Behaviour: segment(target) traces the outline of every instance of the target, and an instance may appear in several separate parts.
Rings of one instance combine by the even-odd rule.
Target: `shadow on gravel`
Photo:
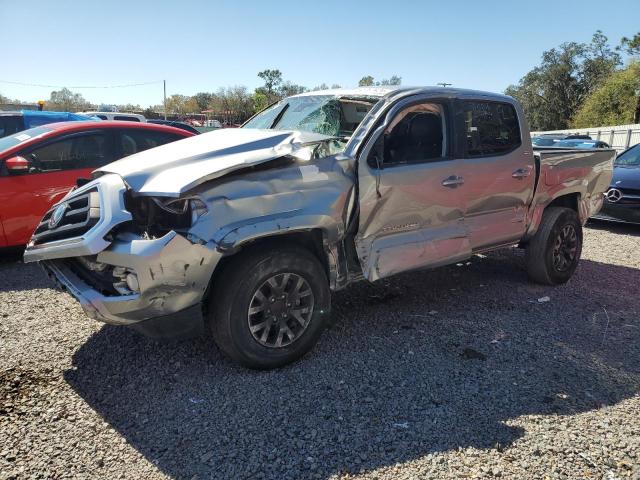
[[[597,230],[607,231],[618,234],[640,237],[640,225],[618,222],[614,222],[602,220],[598,220],[590,219],[585,227]]]
[[[0,292],[21,290],[22,291],[34,289],[53,288],[54,286],[53,282],[49,280],[41,268],[36,264],[24,264],[22,260],[24,248],[0,248]]]
[[[311,354],[292,366],[273,372],[251,372],[226,361],[207,340],[156,343],[123,328],[105,327],[87,341],[74,355],[74,368],[65,372],[65,380],[132,445],[165,474],[177,478],[328,478],[334,474],[370,470],[461,447],[506,449],[525,432],[509,422],[522,415],[570,415],[615,404],[640,392],[640,290],[640,270],[584,261],[570,284],[555,289],[527,284],[519,251],[474,258],[467,264],[401,276],[379,285],[361,284],[334,297],[334,324]],[[636,290],[622,293],[618,280]],[[537,302],[546,295],[549,302]]]

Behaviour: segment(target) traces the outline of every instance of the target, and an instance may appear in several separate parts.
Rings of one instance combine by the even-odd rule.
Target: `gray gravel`
[[[124,328],[105,326],[86,318],[73,299],[54,290],[36,266],[22,265],[14,255],[0,258],[0,478],[254,478],[387,479],[485,477],[528,478],[640,478],[640,228],[598,224],[586,229],[583,262],[568,285],[552,289],[527,283],[522,252],[516,249],[474,258],[467,264],[400,276],[378,285],[363,284],[334,296],[334,324],[310,355],[290,367],[271,372],[247,371],[225,360],[209,340],[155,342]]]

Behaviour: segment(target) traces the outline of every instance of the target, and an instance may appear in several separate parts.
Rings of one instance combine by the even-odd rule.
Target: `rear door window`
[[[30,173],[44,173],[65,170],[92,168],[101,166],[112,161],[111,149],[109,148],[108,135],[102,131],[73,135],[49,142],[41,146],[29,149],[20,154],[30,162]]]
[[[521,136],[516,109],[508,103],[485,101],[462,101],[463,108],[464,126],[466,137],[466,153],[468,157],[491,156],[503,155],[512,151],[521,145]]]
[[[152,148],[185,138],[177,134],[148,129],[128,129],[120,131],[117,138],[117,145],[120,157],[124,157]]]

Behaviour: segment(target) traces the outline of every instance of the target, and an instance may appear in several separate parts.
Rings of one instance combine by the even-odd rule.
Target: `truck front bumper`
[[[173,231],[160,238],[151,240],[133,236],[116,239],[107,250],[102,251],[92,261],[103,268],[119,268],[136,275],[138,289],[123,293],[106,292],[92,279],[90,271],[79,269],[73,258],[41,261],[41,265],[63,290],[67,291],[79,301],[83,309],[89,317],[109,324],[129,325],[150,336],[165,336],[184,335],[203,330],[202,300],[208,288],[213,270],[221,256],[216,250],[190,241]]]

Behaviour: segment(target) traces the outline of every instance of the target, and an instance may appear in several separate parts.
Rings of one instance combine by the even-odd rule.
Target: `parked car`
[[[556,146],[557,142],[564,140],[578,139],[585,140],[591,140],[591,137],[589,135],[575,134],[542,134],[537,136],[532,137],[532,142],[533,146],[544,147],[552,146]]]
[[[553,144],[554,147],[563,148],[573,148],[586,149],[603,148],[607,149],[611,148],[606,142],[595,140],[567,139],[569,140],[560,140]]]
[[[162,335],[209,329],[223,352],[244,365],[255,368],[272,368],[294,361],[312,348],[326,325],[330,309],[330,293],[360,280],[374,281],[413,269],[430,268],[463,261],[474,254],[517,244],[526,247],[526,266],[531,280],[550,285],[565,283],[576,270],[582,247],[582,224],[599,210],[612,175],[614,150],[533,150],[521,106],[512,97],[459,89],[390,87],[303,93],[283,100],[249,119],[242,128],[218,130],[139,154],[96,170],[97,179],[70,193],[47,212],[24,253],[25,262],[39,261],[55,280],[79,300],[88,316],[109,323],[131,325],[148,334]],[[95,204],[95,220],[70,233],[66,229],[77,204],[87,197]]]
[[[608,220],[633,223],[640,223],[640,143],[628,149],[619,155],[614,164],[613,177],[609,188],[605,195],[605,200],[602,210],[593,218]]]
[[[92,120],[89,116],[67,112],[39,111],[24,110],[22,111],[0,111],[0,138],[20,132],[24,130],[39,126],[56,122],[75,121],[87,121]]]
[[[177,128],[179,128],[194,134],[198,134],[202,133],[192,126],[188,124],[181,122],[168,120],[156,119],[147,120],[148,123],[171,126]]]
[[[102,120],[128,121],[137,122],[148,122],[144,115],[140,114],[121,112],[103,112],[91,111],[89,112],[80,112],[85,115],[98,118]]]
[[[171,127],[143,123],[98,121],[55,123],[34,128],[0,139],[0,247],[25,245],[38,225],[43,214],[72,188],[79,177],[89,177],[92,170],[120,158],[166,143],[192,136],[189,132]],[[72,232],[74,227],[68,222],[64,230]]]

